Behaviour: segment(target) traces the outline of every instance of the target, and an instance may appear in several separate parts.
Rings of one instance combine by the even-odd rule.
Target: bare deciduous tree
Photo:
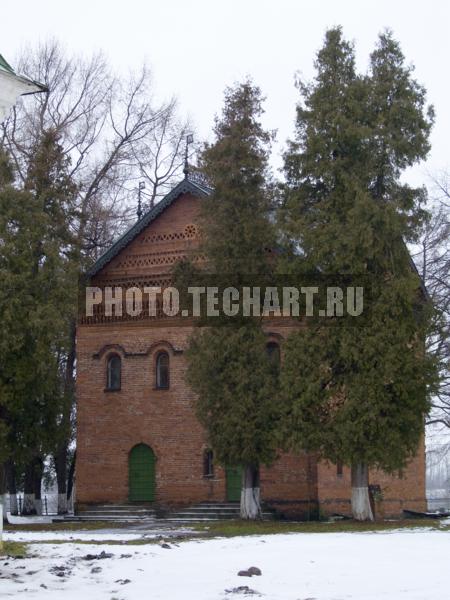
[[[97,54],[88,59],[68,56],[57,41],[51,41],[23,52],[17,64],[17,71],[47,84],[50,93],[22,99],[2,127],[2,141],[14,160],[19,178],[25,180],[31,150],[44,131],[51,128],[59,134],[61,143],[72,161],[72,176],[79,187],[79,221],[75,224],[80,238],[86,245],[81,247],[88,258],[94,258],[132,218],[131,201],[135,202],[137,181],[143,178],[150,183],[150,200],[155,201],[179,174],[183,158],[182,141],[188,126],[179,120],[175,100],[155,103],[151,74],[146,66],[125,80],[115,75],[102,54]],[[94,228],[90,227],[91,216],[96,224]],[[98,222],[100,217],[104,224],[101,228]]]
[[[450,174],[443,173],[438,177],[433,178],[433,191],[434,199],[430,209],[431,217],[426,223],[418,246],[413,256],[426,287],[436,309],[435,328],[434,333],[427,342],[429,351],[438,357],[441,368],[441,377],[439,393],[432,400],[432,410],[428,418],[428,424],[441,424],[450,428]]]

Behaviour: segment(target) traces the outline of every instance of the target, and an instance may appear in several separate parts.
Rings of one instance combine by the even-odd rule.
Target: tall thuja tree
[[[9,333],[9,327],[11,320],[11,315],[5,312],[5,284],[7,280],[3,262],[3,251],[0,252],[0,312],[3,318],[0,340],[0,502],[3,506],[3,517],[6,522],[6,513],[4,504],[5,496],[7,490],[6,465],[11,453],[9,442],[10,427],[8,406],[10,402],[10,391],[5,385],[3,358],[8,347],[15,340],[8,340],[5,333]],[[15,201],[20,200],[21,196],[12,187],[14,176],[13,170],[8,156],[4,151],[0,150],[0,205],[3,204],[5,192],[15,196]],[[5,244],[5,238],[3,233],[0,233],[1,249]]]
[[[334,276],[354,276],[357,286],[365,282],[366,310],[370,311],[358,327],[358,318],[347,316],[337,318],[332,325],[316,319],[286,342],[282,384],[286,407],[284,433],[286,444],[316,451],[323,458],[334,462],[341,461],[351,467],[353,516],[360,520],[373,519],[368,490],[369,468],[379,468],[392,472],[402,469],[415,453],[423,431],[423,418],[428,409],[427,391],[435,380],[435,365],[423,350],[423,341],[429,326],[429,312],[405,246],[415,236],[423,214],[423,189],[413,189],[399,182],[403,169],[426,156],[432,116],[425,114],[425,92],[413,79],[397,44],[389,34],[383,34],[372,57],[369,75],[361,76],[355,72],[353,47],[344,40],[340,27],[327,32],[324,46],[318,54],[316,65],[317,74],[313,84],[300,86],[303,103],[298,108],[296,137],[285,156],[287,183],[282,223],[287,243],[292,251],[285,267],[298,275],[315,274]]]
[[[273,246],[274,238],[273,227],[269,218],[271,203],[268,167],[269,145],[272,136],[261,127],[262,102],[260,90],[247,81],[226,90],[223,114],[215,123],[215,143],[207,145],[201,157],[201,169],[213,187],[213,194],[204,201],[201,215],[203,242],[201,250],[206,257],[205,269],[209,276],[208,282],[222,289],[226,286],[257,285],[270,271],[267,249]],[[188,379],[193,389],[198,395],[197,414],[206,431],[217,458],[223,465],[242,466],[241,517],[253,519],[260,515],[260,496],[259,473],[261,463],[270,463],[275,457],[276,402],[274,389],[275,377],[266,349],[266,337],[261,328],[260,320],[237,315],[228,319],[206,318],[206,330],[193,337],[188,354]]]
[[[261,517],[259,472],[261,464],[271,464],[276,457],[276,428],[278,420],[277,394],[275,365],[271,362],[266,350],[267,338],[263,331],[254,324],[243,324],[239,327],[227,326],[206,328],[192,339],[187,354],[188,366],[188,381],[197,394],[196,412],[207,433],[209,442],[214,451],[214,455],[223,466],[242,466],[241,518],[254,519]]]
[[[1,335],[0,340],[0,470],[5,475],[7,471],[7,465],[12,459],[17,449],[18,441],[17,430],[23,398],[22,390],[27,388],[26,381],[17,381],[20,362],[24,363],[23,351],[25,334],[28,324],[20,309],[24,302],[29,302],[30,295],[29,290],[27,253],[25,248],[28,244],[26,236],[21,233],[24,223],[32,224],[36,212],[30,206],[28,212],[24,208],[31,198],[25,191],[14,188],[14,172],[8,155],[4,151],[0,151],[0,300]],[[1,491],[2,497],[6,491],[6,478],[1,478],[4,485]],[[19,427],[23,432],[23,421]]]
[[[61,410],[62,396],[59,373],[61,351],[67,343],[65,322],[68,306],[76,295],[76,281],[72,277],[70,264],[71,244],[70,224],[75,189],[68,173],[68,161],[62,153],[56,135],[50,131],[45,134],[35,148],[27,179],[23,189],[17,190],[11,181],[2,187],[0,194],[0,271],[2,275],[0,298],[0,310],[3,332],[0,348],[0,401],[7,430],[7,458],[25,467],[25,488],[24,511],[30,513],[35,512],[35,495],[42,472],[42,459],[50,452],[59,433],[57,416]]]
[[[53,129],[44,132],[36,146],[33,160],[29,165],[25,188],[31,190],[34,196],[40,200],[39,206],[45,216],[45,224],[47,231],[45,250],[47,269],[47,279],[53,287],[53,294],[47,294],[50,306],[55,305],[53,334],[53,340],[50,347],[52,356],[52,387],[50,392],[53,406],[49,428],[53,433],[47,446],[54,458],[58,489],[58,514],[67,513],[67,469],[66,462],[73,424],[73,379],[69,364],[74,358],[72,331],[76,313],[77,289],[80,255],[80,247],[76,232],[80,214],[76,199],[79,187],[74,183],[71,170],[71,161],[65,152],[59,134]],[[41,474],[40,462],[37,458],[32,472]]]

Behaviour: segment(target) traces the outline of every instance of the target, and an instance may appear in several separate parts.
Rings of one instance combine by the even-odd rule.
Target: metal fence
[[[57,515],[58,501],[58,493],[46,493],[41,496],[42,506],[42,516],[48,516]],[[17,497],[17,502],[18,514],[21,515],[22,513],[23,501],[23,494],[18,492]],[[73,514],[74,510],[73,501],[73,493],[71,497],[68,501],[67,506],[68,512]],[[6,512],[11,512],[11,507],[10,496],[6,494],[5,508]]]
[[[450,512],[450,497],[428,497],[427,500],[428,511],[433,512]]]

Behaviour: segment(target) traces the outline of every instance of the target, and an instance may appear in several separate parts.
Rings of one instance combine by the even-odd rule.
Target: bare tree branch
[[[19,71],[32,78],[44,82],[51,93],[24,97],[1,128],[1,142],[8,150],[15,164],[18,180],[25,182],[31,150],[45,131],[51,128],[57,132],[65,152],[71,159],[71,175],[79,187],[78,220],[74,225],[81,248],[85,251],[84,262],[92,261],[130,221],[130,206],[137,180],[143,178],[149,182],[151,203],[164,193],[181,171],[183,147],[181,143],[188,127],[178,119],[175,100],[155,103],[150,70],[144,65],[137,74],[131,74],[126,80],[116,77],[101,53],[88,58],[68,56],[57,41],[51,40],[33,49],[26,49],[17,62]],[[90,231],[89,221],[97,222],[100,214],[107,221],[104,227],[96,226]],[[89,229],[88,244],[84,244],[83,237]],[[93,239],[96,231],[99,236],[98,240]]]

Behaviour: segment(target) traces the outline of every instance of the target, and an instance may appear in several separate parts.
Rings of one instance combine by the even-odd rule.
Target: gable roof
[[[199,181],[195,181],[188,176],[177,184],[163,199],[147,212],[110,247],[92,266],[87,272],[87,275],[91,277],[95,275],[102,269],[127,246],[154,220],[177,199],[180,195],[189,193],[197,197],[206,197],[212,193],[212,189],[203,182]]]

